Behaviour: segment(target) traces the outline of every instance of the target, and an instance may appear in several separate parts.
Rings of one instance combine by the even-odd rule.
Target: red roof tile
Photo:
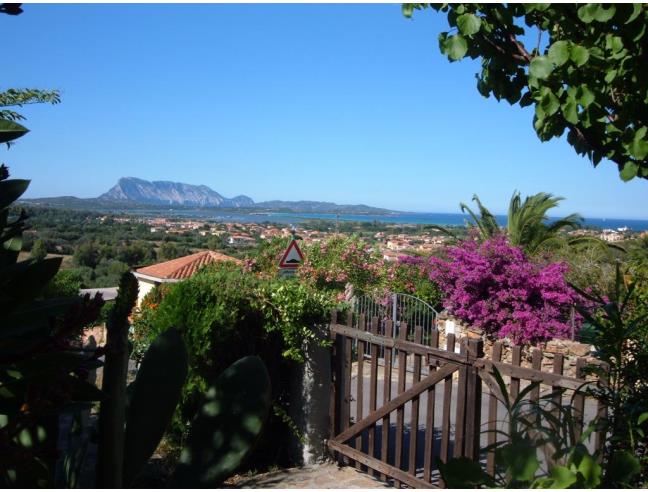
[[[164,279],[176,279],[178,280],[187,278],[193,275],[200,268],[211,263],[229,261],[238,264],[242,264],[242,261],[233,257],[212,251],[206,250],[176,259],[136,269],[135,272],[149,276]]]

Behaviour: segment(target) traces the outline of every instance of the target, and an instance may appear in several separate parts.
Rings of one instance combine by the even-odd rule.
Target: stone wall
[[[584,358],[587,364],[598,360],[592,355],[593,346],[569,340],[552,340],[537,347],[522,346],[521,355],[521,367],[532,368],[531,358],[533,349],[537,348],[542,350],[543,356],[541,366],[542,372],[553,372],[553,362],[555,354],[562,354],[564,358],[564,365],[563,374],[572,377],[576,377],[576,363],[578,358]],[[481,338],[484,342],[484,353],[486,358],[491,358],[493,346],[495,341],[485,335],[480,329],[467,326],[455,318],[448,316],[440,316],[437,323],[437,328],[439,332],[439,347],[446,347],[446,334],[449,329],[458,340],[464,337],[473,338]],[[502,347],[502,362],[512,363],[512,343],[507,339],[501,339]]]

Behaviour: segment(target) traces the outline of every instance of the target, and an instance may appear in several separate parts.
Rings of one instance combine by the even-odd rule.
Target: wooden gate
[[[422,344],[422,327],[410,329],[403,323],[394,339],[391,321],[382,324],[377,317],[367,320],[360,314],[354,327],[354,313],[348,313],[345,325],[338,322],[338,312],[333,312],[330,328],[332,341],[331,424],[328,447],[339,463],[354,466],[398,487],[431,488],[444,486],[438,471],[438,462],[461,456],[481,461],[489,472],[494,472],[494,453],[480,456],[480,441],[494,442],[495,431],[486,436],[480,429],[486,427],[493,432],[498,424],[498,406],[493,389],[491,372],[494,365],[508,380],[511,393],[520,392],[520,381],[540,381],[551,390],[563,388],[575,392],[581,391],[585,380],[562,375],[563,356],[555,357],[553,374],[540,371],[538,351],[533,352],[533,368],[520,367],[520,347],[512,347],[512,364],[500,362],[501,344],[495,343],[491,360],[483,358],[483,341],[465,338],[459,342],[459,352],[454,334],[448,334],[444,348],[439,347],[439,331],[433,330],[428,344]],[[574,392],[580,411],[584,415],[584,395]],[[482,411],[482,391],[487,394],[488,410]],[[531,398],[537,398],[540,392],[540,386],[531,393]],[[579,359],[577,365],[581,370],[585,359]],[[600,415],[605,409],[598,407],[596,411]],[[597,445],[603,437],[598,435]],[[482,423],[482,413],[487,420]],[[482,377],[486,383],[482,388]]]

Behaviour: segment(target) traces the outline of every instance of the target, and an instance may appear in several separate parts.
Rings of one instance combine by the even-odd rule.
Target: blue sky
[[[227,197],[246,193],[256,201],[309,199],[371,205],[409,211],[458,212],[458,203],[477,193],[494,212],[504,212],[514,188],[528,194],[545,191],[566,197],[558,213],[578,212],[589,217],[648,218],[648,181],[622,182],[614,165],[605,161],[595,170],[587,160],[576,155],[564,138],[541,144],[532,128],[532,111],[481,97],[475,87],[476,62],[449,63],[439,52],[436,37],[445,26],[444,16],[431,12],[417,13],[412,21],[403,18],[398,5],[27,5],[21,17],[0,16],[0,27],[15,50],[3,66],[3,87],[57,88],[63,93],[59,106],[28,106],[23,109],[31,132],[2,156],[15,176],[33,179],[27,197],[70,195],[93,198],[110,188],[122,175],[207,185]]]

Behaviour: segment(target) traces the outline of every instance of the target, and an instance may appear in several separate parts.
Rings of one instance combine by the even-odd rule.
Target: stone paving
[[[250,477],[241,477],[230,485],[233,487],[238,488],[303,489],[370,489],[391,488],[390,486],[364,473],[358,472],[354,467],[339,467],[332,462],[300,468],[291,468],[257,475]]]

